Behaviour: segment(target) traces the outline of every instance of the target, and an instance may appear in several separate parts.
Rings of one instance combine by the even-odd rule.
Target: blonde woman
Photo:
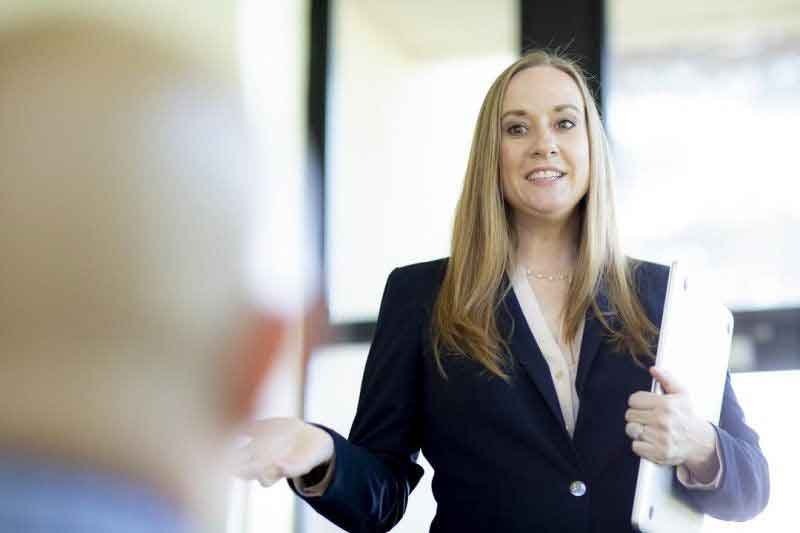
[[[387,531],[402,517],[408,496],[424,472],[415,461],[420,448],[434,468],[433,491],[438,504],[432,532],[628,532],[639,457],[677,466],[678,483],[688,500],[700,510],[723,519],[744,520],[758,513],[768,501],[768,465],[728,383],[718,428],[694,416],[679,382],[652,367],[668,272],[664,266],[627,258],[619,248],[614,212],[612,171],[600,117],[580,70],[568,60],[538,50],[524,56],[499,75],[486,96],[477,123],[463,189],[457,209],[450,258],[396,269],[388,279],[363,380],[357,413],[348,440],[326,428],[288,418],[257,423],[242,474],[268,485],[283,477],[316,510],[349,532]],[[654,376],[668,394],[659,397],[647,391]]]

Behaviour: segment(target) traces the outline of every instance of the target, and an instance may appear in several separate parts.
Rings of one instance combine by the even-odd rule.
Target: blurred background
[[[560,48],[581,59],[592,76],[615,154],[620,229],[629,255],[666,264],[679,257],[689,261],[698,280],[734,311],[736,326],[731,366],[734,387],[751,426],[759,432],[772,474],[772,497],[766,512],[748,524],[727,524],[707,519],[707,532],[783,532],[794,527],[795,483],[800,478],[795,407],[800,401],[800,172],[794,157],[800,106],[800,3],[796,0],[674,0],[668,3],[652,0],[314,0],[174,0],[133,2],[121,0],[2,0],[0,25],[65,12],[109,17],[204,55],[221,69],[242,78],[253,117],[264,132],[270,172],[286,178],[286,194],[298,194],[293,184],[308,178],[313,186],[305,197],[319,221],[316,230],[326,304],[321,316],[331,335],[311,350],[306,332],[296,330],[280,368],[264,390],[262,415],[298,415],[348,434],[384,282],[392,267],[447,256],[453,212],[465,169],[472,130],[482,98],[494,77],[527,47]],[[227,532],[317,533],[339,531],[295,499],[284,483],[269,489],[234,482]],[[420,457],[427,473],[411,498],[407,514],[394,532],[427,531],[435,506],[430,493],[430,466]]]

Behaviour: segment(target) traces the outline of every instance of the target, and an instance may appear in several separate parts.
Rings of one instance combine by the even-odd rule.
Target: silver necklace
[[[541,273],[534,272],[530,268],[526,268],[526,276],[541,280],[556,281],[565,281],[571,279],[571,273],[561,273],[553,275],[548,275]]]

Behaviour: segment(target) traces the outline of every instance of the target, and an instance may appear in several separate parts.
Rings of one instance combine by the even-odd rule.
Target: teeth
[[[533,172],[527,176],[527,180],[540,179],[553,179],[562,177],[564,174],[563,172],[552,170],[541,170]]]

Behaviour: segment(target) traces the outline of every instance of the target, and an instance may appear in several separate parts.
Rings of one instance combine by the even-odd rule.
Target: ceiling
[[[648,49],[680,46],[686,44],[726,42],[736,36],[740,41],[753,37],[762,38],[766,35],[775,39],[800,36],[800,0],[673,0],[669,1],[647,0],[608,0],[608,16],[611,44],[616,52],[627,52]]]
[[[610,42],[616,53],[621,53],[689,44],[723,42],[733,34],[741,38],[770,36],[775,38],[800,37],[800,0],[607,0]],[[518,41],[518,0],[338,0],[356,9],[389,40],[410,55],[420,59],[500,53],[516,50]]]
[[[419,59],[437,59],[481,55],[506,54],[517,49],[519,40],[518,17],[518,0],[338,0],[348,2],[354,7],[389,40],[409,55]]]

